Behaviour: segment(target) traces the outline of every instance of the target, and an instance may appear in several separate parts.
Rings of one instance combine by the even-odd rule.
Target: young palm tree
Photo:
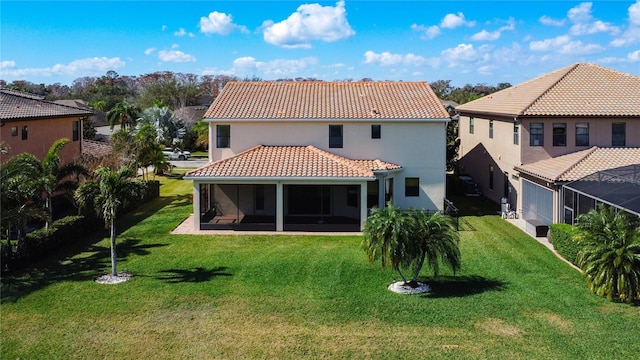
[[[454,273],[461,268],[461,254],[459,248],[459,237],[455,230],[450,217],[439,212],[429,215],[422,211],[415,211],[415,215],[417,219],[416,223],[418,227],[416,236],[418,240],[419,254],[418,258],[414,265],[414,271],[412,282],[417,284],[417,279],[426,259],[429,268],[433,270],[434,276],[438,276],[441,263],[449,267]]]
[[[84,206],[92,206],[98,216],[104,219],[105,223],[105,227],[110,227],[112,276],[117,276],[116,233],[116,217],[119,210],[126,206],[131,202],[141,198],[146,186],[145,183],[134,178],[135,174],[134,170],[128,167],[123,167],[115,171],[103,166],[95,171],[96,177],[95,181],[88,181],[82,184],[76,191],[75,195],[78,203]]]
[[[134,105],[130,104],[126,102],[120,102],[115,104],[113,108],[107,112],[107,118],[112,130],[115,125],[121,125],[121,129],[125,130],[127,126],[132,127],[138,118],[140,111],[138,107]]]
[[[578,217],[576,225],[579,231],[575,238],[582,246],[577,256],[578,264],[585,274],[590,290],[599,296],[605,297],[611,301],[615,298],[627,302],[640,301],[640,218],[601,204],[587,213]]]

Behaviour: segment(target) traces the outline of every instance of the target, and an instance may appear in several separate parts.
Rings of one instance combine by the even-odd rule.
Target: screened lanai
[[[577,216],[586,213],[591,209],[595,208],[597,204],[601,203],[612,206],[624,211],[640,216],[640,164],[626,166],[597,172],[567,184],[563,186],[564,222],[569,224],[573,224]]]

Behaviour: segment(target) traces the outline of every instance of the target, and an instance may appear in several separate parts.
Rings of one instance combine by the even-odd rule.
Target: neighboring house
[[[620,72],[593,64],[581,63],[571,65],[456,107],[456,111],[460,114],[459,135],[461,141],[459,166],[461,174],[469,174],[479,183],[483,194],[496,202],[506,201],[527,220],[547,225],[556,222],[573,222],[577,213],[567,213],[562,192],[563,185],[599,171],[640,163],[640,77]]]
[[[210,122],[209,164],[186,174],[185,179],[194,180],[194,201],[195,227],[199,229],[258,229],[282,231],[312,230],[335,231],[360,231],[372,206],[384,207],[387,201],[392,200],[395,207],[435,211],[443,209],[445,197],[445,152],[446,126],[450,117],[427,82],[231,82],[226,85],[204,116],[204,121]]]
[[[173,114],[174,118],[181,120],[186,126],[190,127],[197,123],[198,121],[202,119],[204,115],[208,108],[208,106],[201,105],[197,106],[186,106],[175,110]]]
[[[45,101],[43,97],[4,89],[0,89],[0,139],[9,149],[9,153],[1,155],[0,163],[18,154],[26,152],[33,154],[42,160],[53,143],[57,140],[63,138],[67,138],[72,141],[64,147],[60,154],[63,164],[79,159],[82,153],[82,121],[93,115],[91,110]]]

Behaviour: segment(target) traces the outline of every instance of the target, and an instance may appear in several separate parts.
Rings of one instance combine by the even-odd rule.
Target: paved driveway
[[[208,159],[204,158],[205,159],[197,158],[191,158],[191,159],[183,161],[176,160],[172,160],[168,162],[173,166],[177,168],[197,168],[204,165],[208,163]]]

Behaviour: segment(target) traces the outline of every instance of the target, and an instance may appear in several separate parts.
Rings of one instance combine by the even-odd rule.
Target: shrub
[[[567,224],[560,223],[556,224],[550,224],[549,239],[558,253],[567,260],[576,265],[577,265],[577,255],[581,247],[573,238],[577,230],[572,226]]]

